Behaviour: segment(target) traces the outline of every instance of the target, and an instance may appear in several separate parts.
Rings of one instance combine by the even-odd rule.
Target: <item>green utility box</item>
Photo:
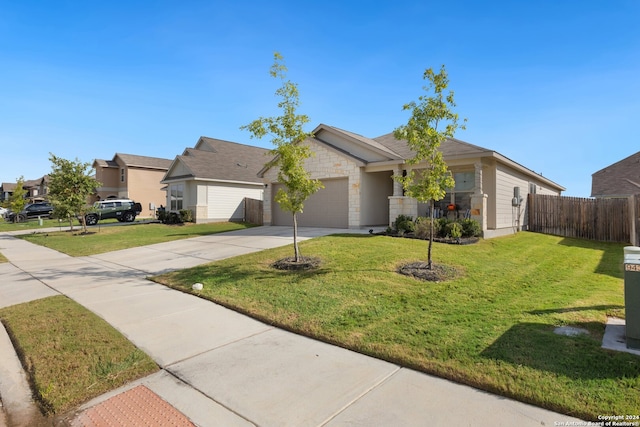
[[[640,247],[630,246],[624,248],[624,285],[626,329],[626,347],[632,349],[640,349]]]

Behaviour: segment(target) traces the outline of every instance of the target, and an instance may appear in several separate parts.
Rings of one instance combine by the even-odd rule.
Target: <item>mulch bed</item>
[[[398,273],[416,278],[420,280],[435,282],[439,282],[453,279],[459,275],[459,273],[455,268],[445,265],[433,264],[431,269],[428,268],[428,262],[413,262],[402,266],[398,269]]]
[[[320,266],[321,262],[320,258],[314,257],[309,257],[301,256],[299,262],[295,262],[295,257],[291,257],[285,258],[278,260],[272,264],[272,267],[281,270],[293,270],[291,271],[309,270],[314,269]]]
[[[450,238],[434,237],[433,240],[434,242],[450,244],[464,245],[473,244],[479,242],[480,238],[478,237]],[[406,233],[401,235],[396,233],[392,233],[380,232],[382,233],[375,233],[379,235],[384,235],[392,237],[408,238],[412,239],[416,239],[428,241],[428,237],[419,237],[412,233]]]

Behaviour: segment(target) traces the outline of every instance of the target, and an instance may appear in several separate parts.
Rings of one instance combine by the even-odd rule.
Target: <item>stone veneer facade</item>
[[[362,224],[361,208],[363,204],[361,192],[361,187],[364,171],[362,167],[342,154],[338,152],[319,144],[308,142],[315,155],[305,161],[305,169],[309,172],[311,177],[317,179],[348,178],[349,203],[348,218],[349,228],[360,228]],[[389,227],[394,222],[398,215],[409,215],[417,218],[418,204],[416,199],[403,196],[402,184],[394,180],[393,187],[393,195],[389,196]],[[487,231],[487,212],[486,208],[487,196],[482,190],[482,166],[481,162],[474,163],[475,171],[475,186],[470,215],[480,223],[483,231]],[[264,225],[272,225],[272,194],[273,184],[278,182],[277,176],[278,168],[271,168],[264,173],[264,181],[267,185],[264,191]],[[394,173],[402,174],[402,166],[396,166]]]

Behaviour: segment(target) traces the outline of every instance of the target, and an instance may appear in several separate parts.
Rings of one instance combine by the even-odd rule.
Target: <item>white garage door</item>
[[[226,185],[209,185],[207,188],[207,220],[227,221],[232,220],[242,220],[244,217],[244,198],[246,197],[261,200],[262,198],[263,188],[255,186],[251,187],[239,185],[230,184]]]
[[[322,180],[324,188],[310,196],[305,203],[304,212],[297,216],[299,226],[339,228],[348,228],[348,178],[339,179]],[[274,225],[292,225],[292,213],[281,210],[278,203],[273,200],[273,198],[282,185],[276,184],[273,189],[272,195],[272,216]]]

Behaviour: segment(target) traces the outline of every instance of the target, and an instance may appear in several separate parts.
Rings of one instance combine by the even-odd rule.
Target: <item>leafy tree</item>
[[[269,134],[274,147],[270,152],[275,157],[269,165],[273,167],[279,167],[278,180],[285,187],[278,190],[275,199],[283,210],[291,212],[293,217],[294,262],[300,262],[300,254],[297,238],[297,214],[303,212],[304,204],[308,197],[323,187],[322,183],[315,179],[311,179],[309,174],[304,167],[304,161],[313,154],[308,146],[304,142],[307,138],[311,138],[314,134],[304,131],[303,126],[310,121],[307,115],[296,115],[296,110],[299,105],[299,98],[298,85],[285,78],[287,69],[280,54],[276,52],[274,56],[274,63],[270,70],[270,76],[282,80],[282,86],[274,93],[282,99],[277,105],[282,111],[282,115],[275,117],[261,117],[240,128],[251,132],[251,138],[261,138]]]
[[[49,199],[54,208],[53,215],[58,218],[69,220],[70,229],[73,230],[73,222],[76,217],[79,217],[85,234],[87,230],[86,225],[85,216],[92,208],[87,205],[88,198],[101,184],[93,177],[88,174],[91,169],[90,163],[85,163],[81,162],[77,159],[73,161],[58,157],[51,153],[49,159],[52,164],[52,170],[49,175]]]
[[[394,175],[394,179],[402,183],[406,195],[414,198],[423,203],[430,203],[431,220],[428,249],[428,268],[432,269],[432,254],[434,202],[444,199],[447,189],[453,188],[455,183],[439,148],[447,138],[452,138],[457,129],[465,129],[466,118],[462,124],[458,124],[458,114],[452,111],[452,107],[456,106],[453,92],[443,93],[449,84],[449,80],[443,64],[439,73],[435,73],[431,67],[424,72],[423,79],[428,81],[428,85],[422,88],[428,93],[419,97],[417,102],[413,101],[403,106],[403,110],[412,111],[407,124],[396,128],[393,135],[400,140],[406,140],[410,149],[416,154],[406,162],[410,165],[417,166],[416,170],[412,168],[405,176],[398,176]]]
[[[27,192],[24,187],[24,177],[22,176],[17,179],[16,187],[13,192],[9,198],[9,207],[11,211],[15,213],[14,218],[14,222],[17,222],[19,220],[18,213],[22,211],[25,207],[27,203],[25,196]]]

